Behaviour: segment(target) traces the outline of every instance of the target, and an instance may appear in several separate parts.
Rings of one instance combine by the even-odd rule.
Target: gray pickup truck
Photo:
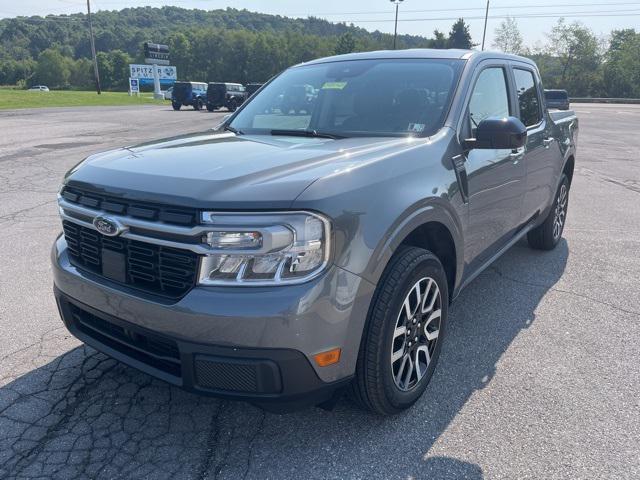
[[[63,321],[75,337],[121,361],[189,391],[248,401],[273,410],[288,410],[307,405],[329,405],[346,389],[366,408],[383,415],[409,408],[422,395],[435,369],[446,331],[448,306],[466,285],[524,235],[534,249],[552,250],[561,239],[574,167],[578,122],[573,112],[548,112],[536,65],[525,57],[457,50],[407,50],[351,54],[321,59],[289,68],[271,81],[216,129],[96,154],[81,162],[66,175],[58,198],[64,233],[54,243],[52,257],[56,298]],[[301,86],[309,93],[296,105],[283,106],[283,94]]]

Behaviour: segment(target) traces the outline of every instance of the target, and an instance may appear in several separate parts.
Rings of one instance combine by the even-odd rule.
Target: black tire
[[[227,107],[229,112],[234,112],[237,108],[237,104],[234,98],[228,103]]]
[[[429,383],[436,365],[445,331],[448,309],[448,288],[446,274],[438,258],[429,251],[414,247],[401,247],[387,267],[374,295],[362,339],[356,369],[356,377],[351,387],[351,396],[364,408],[381,415],[390,415],[398,413],[412,406],[421,396]],[[409,318],[404,307],[405,299],[414,292],[416,285],[425,285],[425,296],[429,299],[430,292],[440,298],[425,315],[430,317],[440,310],[435,341],[427,362],[423,365],[415,352],[415,358],[423,368],[408,373],[407,389],[403,389],[398,383],[396,369],[401,370],[406,367],[393,362],[394,352],[400,352],[401,358],[395,362],[405,362],[404,356],[413,356],[411,348],[421,344],[422,338],[412,345],[414,334],[421,335],[424,329],[435,326],[433,321],[425,323],[423,327],[415,321],[422,313],[423,309],[416,302],[416,314]],[[410,332],[397,336],[399,323],[412,326]],[[429,331],[432,336],[435,331]]]
[[[175,111],[176,111],[180,110],[181,106],[181,104],[173,102],[172,101],[172,106]]]
[[[214,110],[214,106],[211,104],[207,103],[206,107],[209,112],[213,112]]]
[[[553,204],[544,222],[529,232],[527,238],[531,248],[542,250],[550,250],[554,249],[562,237],[562,233],[566,222],[566,217],[568,205],[570,184],[567,176],[563,174],[555,196]]]
[[[203,108],[204,104],[201,98],[197,98],[194,104],[193,103],[194,110],[199,111]]]

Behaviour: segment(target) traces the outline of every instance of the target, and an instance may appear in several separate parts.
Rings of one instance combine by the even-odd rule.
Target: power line
[[[634,17],[640,15],[640,8],[633,9],[605,10],[590,10],[578,11],[515,13],[517,14],[496,14],[490,15],[486,18],[493,19],[502,19],[508,17],[517,19],[538,18],[576,18],[601,17],[618,17],[625,16]],[[67,15],[48,15],[45,17],[36,16],[28,17],[18,17],[3,20],[17,20],[29,22],[46,22],[50,21],[73,22],[82,22],[86,21],[86,15],[81,12]],[[457,20],[461,15],[447,17],[411,18],[399,18],[397,22],[411,22],[444,21]],[[383,19],[361,19],[354,18],[350,19],[343,19],[338,23],[381,23],[394,22],[393,18]],[[464,20],[471,20],[484,19],[486,15],[463,15]],[[620,2],[626,5],[636,5],[640,6],[640,2]],[[571,4],[571,6],[594,6],[600,4]],[[431,11],[455,11],[460,9],[436,9]],[[566,4],[557,6],[557,7],[570,6]],[[522,8],[536,7],[534,5]],[[478,10],[476,7],[468,10]],[[101,4],[108,3],[101,0]],[[605,5],[615,5],[613,3]],[[479,10],[484,10],[484,6]]]
[[[506,6],[508,5],[496,5],[491,7],[491,11],[500,10],[516,10],[546,8],[577,7],[627,6],[640,5],[638,1],[630,2],[590,3],[569,3],[555,4],[543,3],[524,5]],[[373,10],[369,11],[335,12],[310,12],[288,13],[289,16],[332,16],[355,15],[387,15],[394,12],[390,10]],[[449,12],[483,11],[486,7],[462,7],[458,8],[411,9],[403,9],[403,13],[426,13]],[[131,5],[131,0],[101,0],[99,5]],[[189,3],[196,1],[205,3],[212,0],[171,0],[171,3]],[[83,5],[73,0],[58,0],[58,2],[70,5]],[[13,12],[3,11],[4,14],[17,15]],[[145,7],[142,4],[140,8]]]
[[[535,4],[511,6],[502,6],[498,5],[490,7],[492,10],[513,9],[545,8],[568,7],[590,7],[613,6],[621,6],[640,5],[640,2],[622,2],[600,3],[577,3],[555,4]],[[442,12],[465,11],[480,11],[485,10],[485,7],[462,7],[460,8],[448,8],[426,9],[403,9],[403,13],[429,13]],[[317,15],[332,16],[344,15],[385,14],[389,14],[391,10],[378,10],[376,11],[342,12],[322,13],[311,13],[305,12],[299,14],[313,16]],[[293,13],[289,15],[297,15]]]
[[[533,14],[523,14],[517,15],[505,14],[489,15],[488,19],[521,18],[575,18],[598,17],[618,17],[625,16],[634,17],[640,15],[640,13],[632,13],[635,12],[640,12],[640,9],[634,9],[634,10],[614,11],[619,13],[609,13],[611,10],[603,11],[589,11],[580,13],[572,12],[560,12],[548,14],[547,13]],[[398,20],[399,23],[404,22],[443,21],[456,20],[461,16],[455,16],[451,17],[408,18]],[[345,19],[339,23],[384,23],[393,22],[393,19]],[[473,16],[462,16],[466,20],[471,20],[484,19],[485,15],[477,15]]]

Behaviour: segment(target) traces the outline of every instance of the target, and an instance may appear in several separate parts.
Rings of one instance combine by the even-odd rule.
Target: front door
[[[525,189],[525,168],[523,162],[524,149],[516,151],[508,149],[472,149],[466,156],[465,167],[468,183],[469,216],[467,238],[465,249],[465,259],[471,273],[510,240],[522,222],[521,208]],[[463,132],[467,131],[470,137],[475,137],[475,129],[482,120],[489,117],[507,117],[514,114],[509,95],[509,84],[506,67],[501,65],[485,67],[479,72],[469,100]]]

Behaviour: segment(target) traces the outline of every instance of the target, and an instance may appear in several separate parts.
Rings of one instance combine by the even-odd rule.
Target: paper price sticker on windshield
[[[408,131],[413,132],[419,133],[423,132],[425,128],[425,124],[414,123],[410,123],[408,127]]]
[[[347,84],[347,82],[326,82],[322,85],[322,89],[331,89],[342,90]]]

